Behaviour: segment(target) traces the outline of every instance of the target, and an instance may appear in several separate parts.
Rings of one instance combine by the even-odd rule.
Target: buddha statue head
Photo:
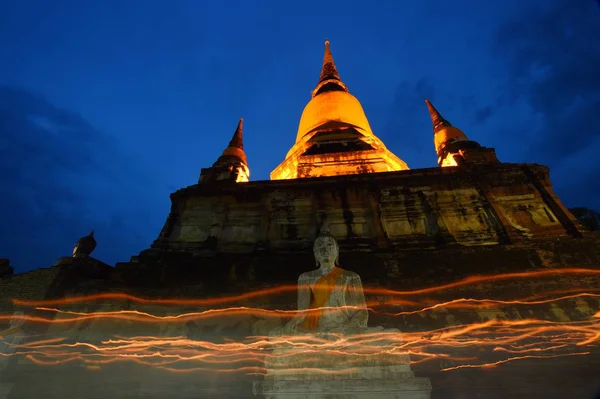
[[[337,242],[330,232],[328,226],[324,225],[314,243],[313,250],[317,266],[324,268],[332,268],[338,264],[339,258],[339,247]]]

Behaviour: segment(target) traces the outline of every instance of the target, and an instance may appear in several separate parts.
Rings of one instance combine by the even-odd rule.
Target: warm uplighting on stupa
[[[300,120],[295,144],[288,153],[285,160],[270,173],[272,180],[382,172],[405,170],[409,169],[406,163],[388,150],[380,139],[374,135],[361,104],[348,90],[347,86],[341,79],[334,62],[329,41],[326,41],[322,70],[317,85],[312,93],[312,98],[306,106]]]
[[[443,159],[442,160],[440,165],[441,167],[458,166],[458,164],[453,156],[448,156]]]
[[[434,136],[434,142],[435,148],[438,158],[438,165],[441,167],[469,167],[478,164],[496,164],[500,163],[496,156],[494,149],[483,147],[478,143],[468,138],[463,131],[449,123],[437,110],[428,99],[426,101],[427,106],[432,121]]]
[[[461,130],[456,127],[451,125],[436,109],[429,100],[425,100],[429,111],[433,126],[434,134],[434,143],[436,152],[438,156],[438,164],[443,167],[452,166],[458,166],[453,154],[447,151],[447,147],[451,144],[460,141],[468,141],[467,137]]]

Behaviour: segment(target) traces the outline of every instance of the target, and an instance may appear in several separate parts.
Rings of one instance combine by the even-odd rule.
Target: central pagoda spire
[[[342,81],[336,67],[331,51],[329,40],[325,40],[325,49],[322,68],[318,84],[311,94],[313,98],[320,93],[331,91],[342,91],[349,92],[346,86]]]
[[[288,152],[284,161],[270,173],[271,180],[306,178],[395,171],[410,169],[406,163],[388,150],[381,140],[373,132],[360,102],[351,94],[341,79],[333,59],[329,41],[327,39],[319,81],[312,92],[312,97],[302,112],[296,137],[296,142]]]

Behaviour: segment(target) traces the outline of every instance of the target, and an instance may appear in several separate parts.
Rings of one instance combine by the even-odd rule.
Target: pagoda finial
[[[341,80],[341,79],[335,65],[331,51],[330,44],[329,40],[325,40],[325,49],[322,69],[320,77],[319,82],[326,80],[334,79]]]
[[[325,49],[322,68],[318,84],[312,93],[313,97],[323,92],[332,91],[342,91],[349,92],[346,86],[342,81],[335,65],[331,51],[329,40],[325,40]]]
[[[447,126],[445,127],[451,126],[450,122],[449,122],[442,117],[442,116],[436,109],[428,99],[425,99],[429,111],[433,126],[434,132],[434,133],[439,129],[442,127]]]
[[[335,68],[335,66],[333,58],[330,47],[330,42],[331,41],[327,40],[325,42],[325,49],[323,65],[329,64],[333,64]]]
[[[239,122],[232,138],[229,144],[229,147],[236,147],[242,149],[243,149],[243,118],[240,118]]]

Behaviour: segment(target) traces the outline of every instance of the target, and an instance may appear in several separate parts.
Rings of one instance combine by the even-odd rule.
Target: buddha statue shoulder
[[[288,322],[283,329],[284,334],[319,332],[344,332],[349,333],[367,331],[368,312],[365,300],[360,276],[356,273],[338,267],[339,253],[339,245],[328,229],[324,227],[314,243],[313,250],[318,269],[303,273],[298,280],[298,308],[299,314]]]

